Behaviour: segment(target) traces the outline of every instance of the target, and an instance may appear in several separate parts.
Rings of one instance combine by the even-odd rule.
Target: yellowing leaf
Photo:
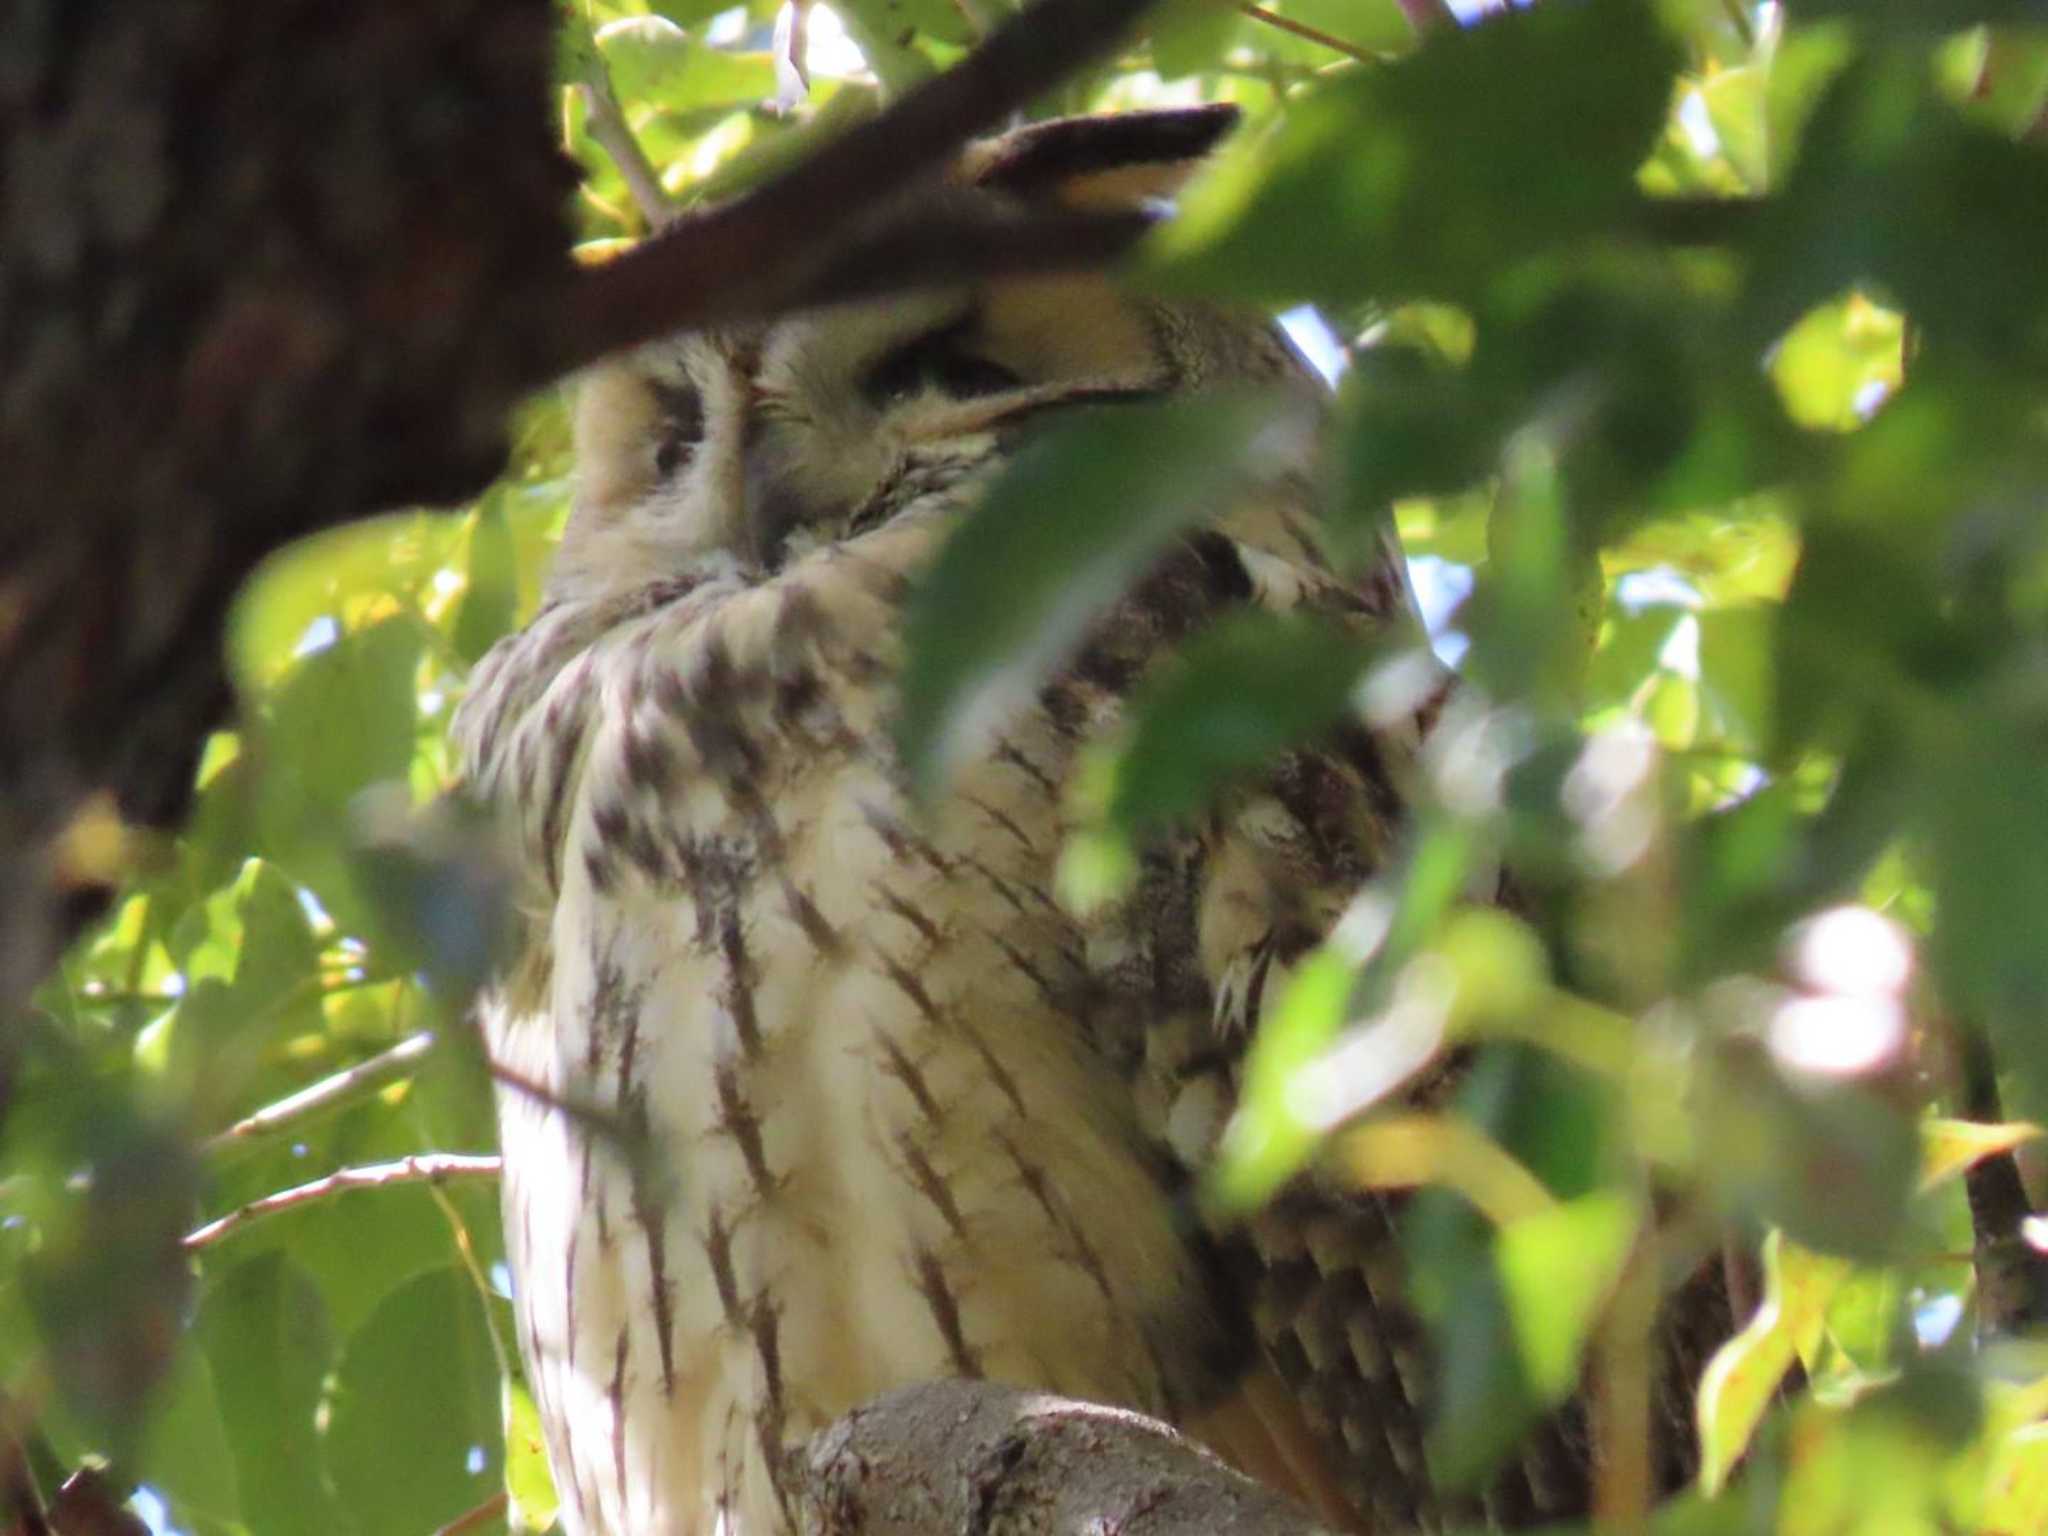
[[[1922,1152],[1921,1187],[1924,1191],[1960,1174],[1986,1158],[2010,1151],[2042,1134],[2042,1128],[2029,1122],[1990,1124],[1933,1117],[1921,1126]]]
[[[502,1384],[506,1453],[505,1480],[509,1501],[507,1524],[512,1531],[541,1532],[555,1524],[559,1503],[547,1460],[546,1447],[537,1408],[523,1380],[507,1377]]]
[[[1741,1457],[1788,1369],[1817,1345],[1830,1299],[1851,1270],[1845,1261],[1824,1257],[1790,1243],[1774,1230],[1764,1243],[1765,1298],[1750,1322],[1715,1354],[1702,1378],[1697,1399],[1701,1451],[1700,1484],[1708,1494],[1718,1492]]]
[[[1987,1482],[1981,1529],[1987,1536],[2048,1530],[2048,1425],[2031,1425],[2006,1437],[1996,1450]]]

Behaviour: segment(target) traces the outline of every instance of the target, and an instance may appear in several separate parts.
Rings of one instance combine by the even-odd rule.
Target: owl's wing
[[[1235,787],[1211,816],[1147,844],[1133,893],[1095,918],[1095,946],[1118,961],[1106,978],[1111,990],[1138,1000],[1144,1038],[1127,1046],[1141,1120],[1191,1175],[1207,1160],[1234,1105],[1244,1053],[1298,961],[1320,941],[1362,886],[1392,861],[1403,829],[1404,783],[1420,742],[1422,721],[1411,718],[1374,733],[1354,727],[1282,756],[1252,783]],[[1218,1236],[1228,1288],[1258,1344],[1238,1390],[1191,1427],[1241,1466],[1299,1494],[1327,1517],[1348,1504],[1372,1529],[1414,1529],[1442,1513],[1430,1493],[1421,1444],[1426,1371],[1417,1322],[1399,1298],[1399,1253],[1387,1207],[1378,1199],[1303,1182],[1249,1224]],[[1363,583],[1331,574],[1307,539],[1274,524],[1240,538],[1228,525],[1189,538],[1113,611],[1054,689],[1056,710],[1110,717],[1153,662],[1209,622],[1246,609],[1331,619],[1373,638],[1423,640],[1398,558],[1390,553]]]
[[[1209,818],[1148,848],[1137,891],[1105,917],[1130,995],[1150,988],[1141,1066],[1134,1073],[1143,1118],[1191,1173],[1207,1160],[1235,1103],[1244,1054],[1302,957],[1319,943],[1365,884],[1394,860],[1404,829],[1404,802],[1425,729],[1446,696],[1447,672],[1413,690],[1406,717],[1343,729],[1314,745],[1285,753],[1252,783],[1235,789]],[[1344,1189],[1309,1174],[1242,1226],[1217,1235],[1240,1312],[1256,1335],[1261,1358],[1203,1433],[1240,1463],[1283,1462],[1287,1485],[1327,1512],[1333,1481],[1372,1529],[1418,1529],[1479,1515],[1510,1526],[1584,1511],[1591,1458],[1582,1405],[1570,1404],[1529,1438],[1517,1463],[1477,1500],[1449,1501],[1431,1489],[1423,1443],[1432,1372],[1424,1329],[1403,1295],[1397,1197]],[[1213,531],[1187,541],[1110,617],[1061,687],[1126,695],[1146,660],[1231,609],[1314,614],[1409,648],[1418,666],[1430,666],[1403,571],[1392,553],[1364,583],[1337,578],[1307,546]],[[1403,1092],[1437,1098],[1455,1085],[1455,1069],[1433,1067]],[[1666,1368],[1661,1381],[1682,1399],[1686,1370]],[[1664,1417],[1684,1423],[1681,1400]]]

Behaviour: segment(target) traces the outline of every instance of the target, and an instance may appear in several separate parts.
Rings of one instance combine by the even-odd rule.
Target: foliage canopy
[[[1249,123],[1141,258],[1141,281],[1286,308],[1342,369],[1327,469],[1331,549],[1357,559],[1395,516],[1444,652],[1468,680],[1417,783],[1411,844],[1296,980],[1263,1038],[1212,1197],[1245,1205],[1320,1155],[1367,1183],[1426,1183],[1409,1232],[1420,1292],[1450,1367],[1432,1445],[1445,1476],[1479,1476],[1539,1411],[1641,1354],[1640,1300],[1723,1241],[1758,1256],[1762,1303],[1702,1389],[1702,1485],[1657,1516],[1668,1531],[2048,1529],[2048,1381],[1975,1269],[1962,1171],[2029,1133],[1965,1119],[2048,1113],[2048,1057],[2032,1039],[2048,999],[2048,519],[2048,277],[2037,222],[2048,201],[2048,37],[2019,0],[1556,0],[1419,41],[1395,0],[1170,0],[1126,52],[1073,78],[1046,112],[1230,98]],[[0,1150],[0,1377],[44,1479],[99,1454],[171,1524],[190,1532],[426,1532],[511,1491],[513,1517],[544,1526],[552,1502],[510,1335],[493,1187],[470,1158],[492,1147],[487,1081],[459,1012],[488,961],[492,883],[458,814],[408,820],[452,783],[446,725],[469,666],[532,607],[569,490],[563,406],[531,403],[506,477],[473,506],[348,527],[280,559],[246,594],[231,641],[244,718],[210,745],[189,829],[140,849],[106,816],[79,824],[132,870],[121,901],[45,987]],[[570,0],[561,21],[562,135],[584,173],[578,213],[592,255],[645,232],[632,190],[592,125],[608,93],[679,207],[740,191],[972,46],[1001,0],[852,0],[811,10],[807,87],[760,0]],[[1204,403],[1063,429],[1020,469],[1045,525],[970,524],[925,592],[905,714],[905,750],[935,779],[960,720],[1052,655],[1077,622],[1072,594],[1134,567],[1175,528],[1173,478],[1217,472],[1257,428],[1241,404]],[[1207,638],[1099,759],[1090,821],[1063,870],[1074,901],[1112,890],[1150,826],[1200,805],[1222,780],[1399,681],[1395,663],[1301,630],[1249,624]],[[1349,1116],[1390,1085],[1394,1023],[1479,1049],[1457,1116]],[[1466,893],[1505,860],[1542,921],[1475,906]],[[233,1218],[252,1202],[324,1180],[332,1193]]]

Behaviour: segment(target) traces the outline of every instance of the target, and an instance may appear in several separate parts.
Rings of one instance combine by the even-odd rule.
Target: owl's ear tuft
[[[970,148],[963,155],[958,174],[971,185],[1035,201],[1051,201],[1074,209],[1113,210],[1173,196],[1219,141],[1237,124],[1239,113],[1235,105],[1220,103],[1196,107],[1065,118],[1033,124]]]

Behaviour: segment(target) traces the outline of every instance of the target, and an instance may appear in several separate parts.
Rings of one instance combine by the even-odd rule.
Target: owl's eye
[[[973,351],[966,343],[965,324],[955,322],[925,334],[885,355],[860,381],[862,394],[878,408],[933,391],[954,399],[969,399],[1003,393],[1018,388],[1023,381],[1007,367]]]
[[[666,479],[685,463],[703,434],[704,422],[702,398],[694,389],[678,386],[656,386],[656,394],[661,410],[661,426],[655,452],[654,466],[658,476]]]

